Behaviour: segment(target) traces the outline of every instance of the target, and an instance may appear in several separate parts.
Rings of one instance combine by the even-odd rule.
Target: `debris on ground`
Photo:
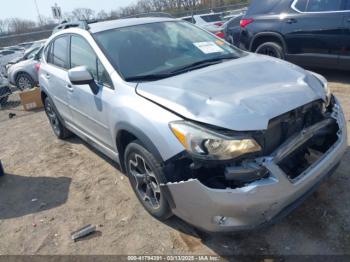
[[[95,232],[96,230],[96,226],[90,224],[72,233],[71,236],[72,240],[76,241],[81,238],[85,237]]]
[[[11,119],[13,118],[17,115],[15,113],[9,113],[8,115],[10,120]]]

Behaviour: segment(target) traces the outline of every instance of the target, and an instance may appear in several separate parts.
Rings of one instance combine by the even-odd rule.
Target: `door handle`
[[[286,23],[290,24],[297,23],[297,20],[293,18],[289,18],[291,19],[287,19],[286,22]]]

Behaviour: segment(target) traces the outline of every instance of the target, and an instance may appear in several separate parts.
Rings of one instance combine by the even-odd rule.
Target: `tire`
[[[258,47],[255,52],[259,54],[261,54],[271,56],[276,58],[283,59],[285,58],[284,51],[281,45],[275,42],[267,42],[258,46]]]
[[[154,217],[159,220],[163,221],[171,217],[172,213],[165,196],[164,190],[159,185],[166,182],[164,173],[161,167],[161,163],[146,149],[143,146],[138,140],[136,140],[128,145],[125,151],[124,160],[125,165],[130,184],[138,199],[147,211]]]
[[[6,97],[1,97],[0,100],[0,105],[3,106],[7,103],[9,96],[4,96]]]
[[[16,85],[18,89],[22,91],[26,89],[30,89],[34,88],[35,84],[35,81],[33,79],[29,74],[25,73],[19,73],[16,78]]]
[[[58,114],[55,109],[51,101],[48,97],[46,97],[45,102],[45,111],[49,120],[54,133],[59,139],[65,139],[71,136],[72,134],[62,123],[59,118]]]
[[[10,88],[6,86],[7,87],[0,88],[0,105],[2,106],[6,104],[8,100],[9,96],[11,93],[11,92]]]

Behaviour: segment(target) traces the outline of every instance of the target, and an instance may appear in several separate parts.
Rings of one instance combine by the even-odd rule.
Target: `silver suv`
[[[211,231],[228,231],[250,229],[263,225],[288,213],[318,186],[337,167],[347,147],[346,122],[339,102],[329,91],[326,80],[321,76],[275,58],[247,53],[232,46],[209,33],[185,21],[160,18],[138,18],[97,23],[81,28],[71,28],[60,31],[53,35],[46,44],[39,73],[39,80],[47,115],[57,137],[63,139],[74,133],[120,164],[122,171],[128,175],[132,187],[141,203],[150,214],[161,220],[167,219],[173,214],[204,230]]]

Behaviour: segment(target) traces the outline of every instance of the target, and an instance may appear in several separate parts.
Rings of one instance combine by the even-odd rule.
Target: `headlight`
[[[235,158],[244,154],[256,152],[260,151],[261,149],[260,145],[253,139],[248,137],[229,137],[219,134],[207,129],[185,121],[178,121],[170,123],[170,127],[176,137],[191,155],[198,158],[210,160],[227,160]]]
[[[309,71],[311,74],[315,76],[317,80],[321,83],[324,89],[325,94],[326,98],[326,107],[328,107],[331,101],[331,97],[332,95],[330,90],[328,86],[328,82],[326,78],[325,78],[321,75],[314,72]]]

